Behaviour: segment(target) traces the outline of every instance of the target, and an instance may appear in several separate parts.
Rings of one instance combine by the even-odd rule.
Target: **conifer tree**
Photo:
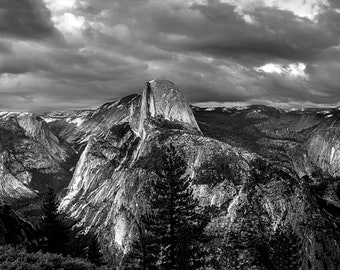
[[[288,224],[281,224],[273,233],[271,224],[272,220],[264,205],[263,200],[264,196],[263,188],[267,183],[276,179],[285,179],[285,187],[281,192],[285,195],[291,195],[291,187],[294,183],[294,179],[287,173],[276,168],[271,164],[259,159],[257,159],[250,164],[250,176],[244,184],[244,189],[247,195],[247,203],[242,206],[238,211],[239,215],[238,222],[231,227],[231,231],[227,233],[222,250],[221,268],[226,269],[240,269],[244,270],[248,269],[285,270],[296,270],[300,268],[301,264],[301,242],[299,238]]]
[[[233,225],[230,231],[226,233],[224,244],[222,248],[223,254],[222,253],[221,266],[225,269],[240,269],[245,270],[254,267],[261,269],[271,269],[267,267],[269,263],[269,249],[270,219],[269,215],[263,207],[261,192],[259,193],[257,189],[269,180],[272,174],[271,167],[259,158],[250,164],[250,176],[244,184],[244,189],[246,192],[247,203],[243,205],[238,211],[238,222]]]
[[[138,231],[137,233],[137,237],[132,244],[131,249],[127,256],[124,259],[123,266],[124,264],[125,269],[135,269],[146,270],[157,269],[157,265],[159,245],[156,241],[155,236],[151,233],[150,226],[151,226],[150,217],[148,214],[145,214],[140,217],[140,222],[135,220]]]
[[[301,251],[302,243],[300,239],[293,231],[291,227],[287,226],[286,228],[282,227],[278,228],[272,236],[271,235],[270,244],[271,250],[270,254],[271,268],[275,270],[295,270],[300,269],[302,263],[301,256]]]
[[[172,144],[165,149],[161,164],[156,170],[157,177],[150,184],[151,197],[149,201],[151,212],[142,216],[143,230],[143,235],[140,236],[139,243],[143,249],[144,267],[141,269],[168,269],[175,270],[198,269],[202,262],[202,257],[200,243],[204,237],[204,229],[208,221],[208,215],[205,215],[203,209],[199,207],[198,200],[194,198],[189,179],[186,175],[187,164]]]
[[[43,235],[45,239],[43,246],[43,250],[47,252],[53,253],[66,254],[67,252],[67,229],[63,221],[62,216],[58,212],[58,203],[55,192],[54,192],[53,188],[49,188],[47,193],[44,198],[42,208],[43,215],[41,221],[41,227]]]
[[[87,257],[89,261],[97,266],[101,266],[103,263],[101,251],[100,246],[98,240],[96,236],[92,236],[90,240],[89,246],[88,248]]]

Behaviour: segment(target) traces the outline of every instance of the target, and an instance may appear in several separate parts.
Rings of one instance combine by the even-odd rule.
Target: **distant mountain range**
[[[340,220],[340,185],[337,180],[327,184],[323,193],[318,195],[314,208],[323,213],[322,218],[330,220],[327,233],[308,228],[302,218],[307,215],[306,199],[299,188],[303,176],[309,175],[313,185],[317,187],[319,180],[313,178],[314,172],[335,178],[340,175],[340,108],[326,109],[284,110],[271,107],[255,105],[244,107],[222,108],[201,108],[189,105],[174,83],[163,80],[154,80],[146,83],[142,92],[103,105],[95,110],[84,110],[61,112],[51,112],[40,115],[26,113],[0,112],[0,199],[9,204],[29,220],[34,213],[35,205],[50,185],[57,191],[61,201],[60,210],[77,220],[87,230],[94,229],[99,235],[106,253],[120,261],[129,250],[136,233],[136,222],[145,208],[145,182],[154,176],[154,166],[158,162],[160,146],[172,144],[182,152],[188,165],[188,173],[191,177],[195,195],[202,205],[215,205],[219,212],[207,227],[227,230],[243,218],[239,210],[246,206],[247,191],[243,186],[252,161],[259,158],[269,162],[295,179],[298,183],[289,196],[284,194],[285,179],[274,179],[262,186],[261,195],[264,210],[269,216],[273,230],[281,224],[290,224],[303,240],[303,269],[339,269],[340,249],[338,240]],[[221,158],[229,162],[239,182],[226,178],[216,182],[203,181],[199,177],[202,166],[213,165]]]

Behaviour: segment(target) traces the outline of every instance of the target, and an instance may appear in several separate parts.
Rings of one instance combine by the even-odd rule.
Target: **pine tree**
[[[103,263],[101,251],[100,246],[98,242],[98,240],[96,236],[92,236],[90,240],[89,246],[88,248],[87,257],[89,261],[97,266],[101,266]]]
[[[133,241],[130,252],[128,254],[124,259],[123,264],[125,268],[122,269],[135,269],[146,270],[157,269],[157,262],[158,258],[157,257],[159,245],[160,244],[156,243],[154,235],[150,232],[151,222],[150,223],[151,217],[147,214],[145,214],[140,217],[140,222],[135,220],[138,231],[136,236],[137,238]]]
[[[43,215],[41,221],[41,225],[42,233],[45,239],[43,246],[43,250],[47,252],[53,253],[66,254],[67,252],[66,248],[67,246],[67,229],[63,221],[62,216],[58,212],[58,202],[56,198],[56,194],[52,188],[49,188],[47,193],[44,198],[42,208]]]
[[[301,256],[301,250],[302,244],[301,240],[293,231],[291,227],[279,227],[271,237],[270,242],[271,250],[270,254],[271,268],[275,270],[295,270],[300,269],[302,263]]]
[[[268,265],[270,264],[269,259],[269,244],[270,222],[270,218],[263,206],[263,199],[260,190],[262,185],[268,181],[272,175],[272,168],[262,160],[258,159],[250,163],[250,168],[249,177],[244,184],[244,189],[247,194],[247,203],[242,206],[238,211],[238,222],[234,224],[229,232],[227,232],[222,250],[221,266],[225,269],[240,269],[245,270],[254,267],[258,267],[255,269],[271,269]]]
[[[157,177],[150,183],[151,197],[149,201],[150,207],[150,213],[146,214],[142,217],[143,227],[143,234],[140,242],[143,248],[144,256],[145,269],[179,269],[183,270],[188,269],[197,269],[202,262],[200,243],[203,239],[205,226],[208,222],[207,215],[205,215],[203,209],[199,207],[198,200],[194,198],[189,179],[186,175],[186,171],[187,165],[184,159],[178,153],[173,145],[169,145],[165,150],[160,167],[156,171]]]

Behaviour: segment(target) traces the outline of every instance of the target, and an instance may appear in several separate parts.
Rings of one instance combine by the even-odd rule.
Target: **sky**
[[[74,109],[93,108],[105,102],[140,92],[146,81],[154,79],[166,79],[175,83],[190,103],[202,106],[228,106],[250,104],[261,104],[279,107],[332,107],[340,105],[340,0],[334,0],[44,0],[0,0],[0,111],[26,111],[37,112]]]

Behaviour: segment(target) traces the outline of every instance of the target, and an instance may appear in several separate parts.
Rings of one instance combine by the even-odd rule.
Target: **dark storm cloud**
[[[125,16],[128,15],[132,14],[131,10],[135,10],[138,9],[143,5],[144,5],[149,1],[147,0],[116,0],[108,2],[107,0],[89,0],[81,2],[77,2],[77,10],[86,14],[97,15],[106,9],[114,9],[117,14],[120,14]]]
[[[175,58],[175,54],[161,49],[156,47],[151,44],[147,45],[135,39],[133,40],[120,39],[112,33],[103,33],[95,29],[88,28],[84,31],[84,35],[91,39],[98,40],[102,40],[102,46],[106,48],[114,51],[122,55],[129,55],[145,61],[152,60],[171,60]]]
[[[339,38],[336,34],[337,28],[332,29],[325,24],[319,24],[304,18],[298,17],[291,12],[267,7],[259,7],[248,13],[255,22],[249,23],[236,13],[233,5],[216,1],[210,1],[208,5],[193,5],[190,10],[174,6],[166,9],[161,6],[150,7],[139,15],[139,24],[145,31],[142,37],[145,42],[153,43],[165,50],[189,53],[196,52],[217,57],[232,57],[247,62],[264,62],[272,59],[279,58],[295,61],[304,61],[310,59],[324,49],[339,43]],[[333,20],[339,17],[339,13]]]
[[[340,6],[337,0],[330,1],[328,6],[321,6],[320,12],[314,19],[298,16],[291,10],[285,10],[263,4],[256,4],[243,10],[239,6],[215,0],[210,0],[205,4],[188,4],[189,1],[119,0],[92,0],[76,1],[74,6],[65,8],[50,0],[45,0],[51,13],[40,0],[5,0],[0,3],[0,35],[9,38],[0,40],[0,104],[2,108],[17,108],[34,111],[87,107],[98,105],[108,100],[140,91],[145,81],[157,78],[167,79],[176,82],[189,102],[229,102],[297,104],[330,104],[340,102],[339,80],[340,68],[340,15],[335,9]],[[270,62],[282,71],[265,71],[258,68]],[[63,35],[64,43],[46,43],[44,39]],[[303,63],[304,71],[299,69],[298,63]]]
[[[329,9],[319,15],[318,20],[318,24],[322,26],[323,29],[328,29],[338,40],[339,42],[340,30],[340,13],[339,13],[333,9]],[[338,45],[340,43],[338,43],[334,45]],[[339,6],[340,8],[340,3]]]
[[[55,29],[50,19],[50,12],[40,0],[0,0],[0,35],[5,36],[28,39],[41,39],[50,37],[54,37],[59,35],[58,31]]]
[[[46,59],[33,57],[31,56],[14,56],[10,54],[9,55],[2,57],[1,61],[0,62],[0,74],[6,73],[9,74],[23,74],[29,72],[33,72],[41,70],[48,68],[48,64],[46,63]]]
[[[308,102],[332,102],[340,97],[328,95],[328,88],[322,89],[323,82],[318,81],[318,75],[308,81],[303,78],[293,78],[287,75],[277,74],[260,74],[253,69],[268,62],[277,62],[283,64],[302,62],[306,63],[307,67],[320,58],[324,51],[339,44],[338,30],[336,21],[339,17],[338,13],[329,10],[322,13],[317,21],[296,16],[292,12],[270,7],[261,6],[252,10],[247,13],[254,22],[246,22],[244,18],[235,11],[235,6],[217,1],[209,1],[207,5],[193,5],[190,9],[177,5],[163,5],[156,3],[140,6],[138,11],[134,10],[129,13],[138,23],[133,26],[137,38],[147,44],[176,55],[168,62],[161,62],[161,68],[153,72],[161,77],[175,81],[182,86],[186,95],[192,102],[205,101],[247,101],[260,97],[266,100],[285,102],[295,101]],[[195,57],[209,57],[215,60],[209,63],[204,63],[199,60],[190,65],[183,57],[176,57],[183,54]],[[226,65],[240,65],[244,67],[234,69],[239,74],[236,78],[231,70],[224,72],[222,63],[218,63],[220,59],[230,60]],[[319,65],[316,70],[322,72]]]
[[[10,45],[6,42],[3,42],[1,39],[0,41],[0,54],[10,54],[12,50]]]
[[[340,4],[339,0],[328,0],[328,1],[332,8],[340,8]]]

